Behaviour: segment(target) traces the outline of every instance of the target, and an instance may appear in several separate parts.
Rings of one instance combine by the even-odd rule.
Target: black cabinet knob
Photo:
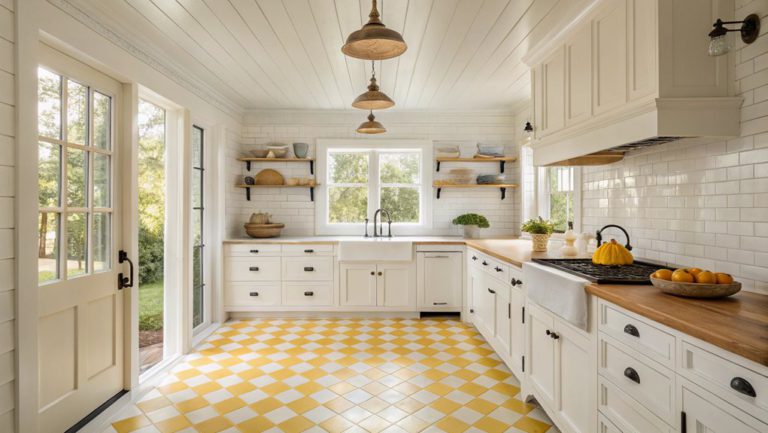
[[[552,339],[556,340],[560,338],[558,333],[552,332],[550,336]]]
[[[488,264],[485,260],[484,262],[483,260],[482,265],[487,266]]]
[[[624,371],[624,376],[640,385],[640,379],[639,375],[636,370],[631,367],[627,367]]]
[[[254,297],[258,297],[259,295],[259,293],[254,291],[255,292],[251,292],[250,291],[249,296]]]
[[[518,282],[519,281],[515,278],[512,278],[511,281],[511,285],[513,286],[517,286]]]
[[[475,256],[472,256],[472,260],[475,261],[479,259]]]
[[[493,269],[497,272],[501,272],[504,270],[498,266]]]
[[[375,275],[375,271],[371,271],[370,275],[374,276]]]
[[[304,296],[310,297],[314,295],[314,292],[312,291],[305,291],[304,294]]]
[[[378,276],[382,276],[383,274],[383,272],[379,271],[378,274]]]
[[[746,379],[739,377],[734,377],[730,383],[730,387],[736,391],[742,394],[746,395],[750,397],[756,397],[756,392],[753,387]]]
[[[637,328],[633,325],[631,324],[627,324],[624,328],[624,333],[628,334],[635,337],[640,337],[639,332]]]
[[[307,272],[312,272],[314,271],[314,267],[304,267],[304,271]]]
[[[249,271],[256,272],[260,271],[259,270],[259,267],[255,266],[251,266],[250,268],[249,266]]]
[[[314,253],[314,249],[306,249],[305,248],[304,253]]]
[[[252,249],[251,248],[250,253],[254,254],[258,254],[259,252],[259,250],[257,249]]]
[[[545,332],[547,336],[550,336],[551,335],[551,331],[547,329]]]
[[[493,290],[489,288],[487,289],[489,293],[494,294],[495,294],[497,293]]]

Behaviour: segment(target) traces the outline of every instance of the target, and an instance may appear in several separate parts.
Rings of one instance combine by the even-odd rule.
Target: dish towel
[[[585,279],[545,266],[526,261],[523,265],[523,279],[529,299],[577,327],[587,331],[588,317],[588,298],[585,288],[588,283]]]

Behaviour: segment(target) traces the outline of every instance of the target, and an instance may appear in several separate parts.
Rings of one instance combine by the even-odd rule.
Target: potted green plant
[[[467,213],[469,214],[464,214],[457,217],[452,220],[452,224],[457,225],[462,225],[463,227],[465,238],[475,238],[479,237],[479,229],[484,228],[489,228],[490,226],[489,222],[485,216],[473,213]]]
[[[540,217],[537,219],[529,219],[522,224],[522,231],[530,234],[533,242],[533,246],[532,250],[535,252],[546,252],[549,239],[554,229],[554,223]]]

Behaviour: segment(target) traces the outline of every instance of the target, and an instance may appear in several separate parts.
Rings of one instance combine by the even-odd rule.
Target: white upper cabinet
[[[523,61],[531,68],[534,123],[534,165],[545,165],[639,141],[657,137],[716,137],[739,136],[739,113],[741,98],[733,97],[734,90],[728,75],[728,56],[710,57],[707,52],[708,34],[717,19],[731,20],[734,12],[733,0],[599,0],[552,36],[545,37],[524,56]]]

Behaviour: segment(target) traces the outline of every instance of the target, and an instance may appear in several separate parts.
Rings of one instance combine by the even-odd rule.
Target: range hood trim
[[[692,137],[734,137],[740,135],[740,108],[743,101],[742,97],[703,97],[701,98],[658,98],[628,110],[616,111],[583,124],[576,128],[571,128],[536,140],[533,146],[533,163],[537,166],[556,165],[560,162],[627,144],[663,136],[671,136],[683,138]]]

